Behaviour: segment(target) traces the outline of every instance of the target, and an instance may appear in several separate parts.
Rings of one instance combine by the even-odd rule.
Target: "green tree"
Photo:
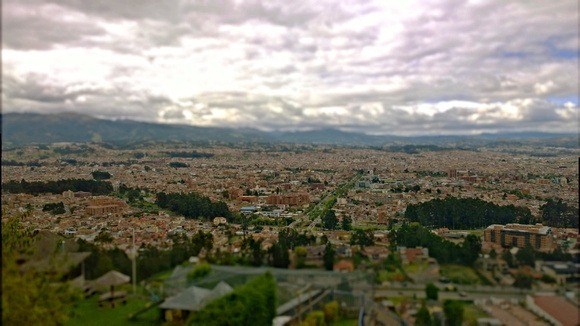
[[[202,278],[208,275],[211,271],[211,267],[212,266],[207,263],[202,263],[198,265],[192,270],[192,271],[188,273],[187,277],[188,281],[192,282]]]
[[[450,300],[446,300],[444,303],[443,309],[448,322],[448,326],[461,326],[463,321],[464,309],[463,305],[460,301]]]
[[[19,222],[20,216],[12,216],[2,221],[2,280],[1,284],[2,290],[2,324],[7,325],[63,325],[68,318],[68,314],[73,303],[79,299],[79,294],[75,292],[66,284],[58,281],[61,276],[57,271],[56,265],[51,267],[52,271],[46,272],[40,272],[33,269],[23,269],[17,264],[17,260],[24,256],[31,256],[33,239],[29,231],[24,229]]]
[[[417,326],[431,326],[432,324],[432,319],[430,314],[424,303],[423,303],[421,307],[418,311],[416,315],[415,324]]]
[[[520,273],[519,273],[515,275],[515,281],[513,285],[514,287],[526,289],[531,289],[532,287],[533,281],[532,277],[526,274]]]
[[[282,268],[288,268],[290,261],[288,249],[284,244],[277,242],[269,249],[270,257],[270,262],[273,267]]]
[[[269,272],[255,278],[242,286],[235,288],[233,292],[223,297],[217,299],[211,302],[201,310],[192,315],[187,322],[188,325],[207,325],[211,326],[224,325],[254,325],[261,326],[272,325],[272,320],[276,315],[277,301],[277,291],[275,279]]]
[[[525,265],[533,267],[535,266],[535,262],[536,258],[535,251],[531,246],[531,245],[527,244],[524,248],[520,249],[516,254],[516,258],[519,264]]]
[[[474,264],[478,257],[481,250],[482,244],[480,238],[470,233],[465,239],[461,247],[461,254],[460,258],[463,264],[470,266]]]
[[[507,263],[510,268],[512,268],[516,266],[513,255],[511,253],[509,250],[505,250],[502,254],[502,259]]]
[[[351,234],[350,244],[353,245],[358,245],[362,247],[367,246],[373,245],[374,243],[373,236],[371,232],[360,229],[354,229],[354,230]]]
[[[305,265],[306,257],[307,253],[307,249],[304,247],[300,246],[295,248],[295,262],[296,268],[303,268]]]
[[[427,299],[436,301],[438,300],[438,296],[439,288],[432,283],[428,283],[425,290],[426,291],[426,295]]]
[[[333,323],[338,320],[340,312],[340,307],[338,302],[336,301],[332,301],[324,305],[323,309],[324,315],[324,319],[327,325],[331,325]]]
[[[352,228],[352,220],[350,217],[346,216],[344,217],[343,218],[341,224],[342,229],[348,231],[350,231]]]
[[[327,242],[324,253],[323,257],[324,265],[325,269],[330,271],[333,270],[335,254],[335,251],[332,244],[329,242]]]
[[[323,227],[326,229],[332,230],[336,229],[336,228],[338,224],[338,220],[336,216],[334,211],[330,209],[326,211],[322,218]]]

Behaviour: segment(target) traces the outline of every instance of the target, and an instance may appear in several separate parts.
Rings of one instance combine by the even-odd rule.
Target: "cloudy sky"
[[[198,0],[194,1],[122,0],[100,1],[66,0],[52,2],[32,0],[4,0],[2,6],[2,112],[78,112],[111,119],[127,119],[208,126],[252,127],[267,130],[297,130],[330,127],[376,134],[468,134],[486,132],[526,131],[577,132],[579,87],[578,74],[578,2],[573,0],[513,1],[459,0],[423,1],[344,1]]]

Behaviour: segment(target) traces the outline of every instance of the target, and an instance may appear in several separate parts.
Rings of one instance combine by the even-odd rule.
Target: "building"
[[[496,224],[488,226],[484,231],[484,241],[487,242],[496,244],[506,248],[513,247],[523,248],[529,243],[534,249],[542,251],[550,251],[554,249],[555,245],[553,238],[552,231],[550,227],[539,224],[532,225],[516,224],[511,224],[501,225]]]
[[[547,295],[538,294],[538,295],[526,297],[526,305],[531,311],[547,320],[553,325],[572,326],[576,326],[580,324],[580,310],[575,306],[562,297],[551,295]]]
[[[115,198],[109,197],[93,197],[90,201],[88,206],[86,207],[85,212],[90,215],[102,215],[111,213],[112,214],[123,212],[121,211],[128,206],[124,201]]]
[[[266,198],[266,203],[270,205],[301,205],[309,203],[310,199],[308,193],[297,193],[299,194],[277,195],[271,195]]]

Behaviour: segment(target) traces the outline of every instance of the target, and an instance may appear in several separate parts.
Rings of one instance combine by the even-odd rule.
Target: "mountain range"
[[[107,120],[76,113],[45,114],[31,113],[8,113],[0,115],[2,123],[2,148],[14,147],[32,144],[45,144],[59,142],[104,142],[126,144],[153,141],[181,141],[239,143],[305,143],[354,146],[380,146],[412,144],[440,144],[469,145],[503,141],[515,141],[559,139],[577,140],[577,134],[555,134],[534,132],[520,133],[484,134],[473,136],[416,136],[408,137],[389,135],[368,135],[363,133],[347,132],[336,129],[324,129],[308,131],[284,132],[269,132],[246,128],[241,129],[153,123],[124,120]]]

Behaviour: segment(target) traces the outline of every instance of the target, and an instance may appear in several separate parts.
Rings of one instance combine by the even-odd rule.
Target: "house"
[[[221,224],[227,225],[227,221],[225,217],[216,217],[213,219],[213,223],[216,227],[217,226]]]
[[[354,265],[354,263],[350,260],[343,259],[334,264],[333,269],[334,271],[343,272],[353,272],[355,268]]]
[[[377,262],[382,261],[387,259],[389,253],[389,249],[387,247],[381,246],[367,246],[362,249],[361,253],[366,256],[369,260],[373,262]]]
[[[319,245],[317,246],[307,246],[306,248],[307,252],[305,262],[306,265],[321,266],[323,265],[323,258],[325,250],[326,245]]]
[[[422,262],[427,261],[429,257],[428,248],[419,247],[413,248],[399,247],[398,250],[401,257],[402,264],[418,263]]]

